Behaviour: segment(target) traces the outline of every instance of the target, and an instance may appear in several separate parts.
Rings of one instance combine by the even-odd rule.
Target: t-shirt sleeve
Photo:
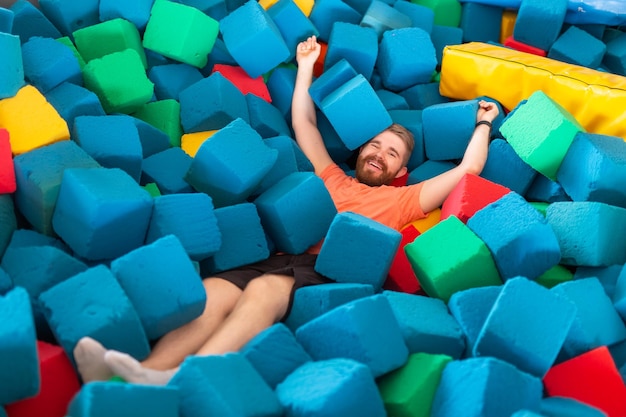
[[[399,195],[399,199],[398,204],[401,209],[402,215],[402,220],[405,225],[419,219],[426,217],[428,213],[424,213],[419,202],[419,199],[423,184],[421,181],[420,183],[414,184],[408,186],[402,187],[402,191]]]

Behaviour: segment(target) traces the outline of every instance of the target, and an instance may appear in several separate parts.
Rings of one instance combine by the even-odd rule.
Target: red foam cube
[[[271,96],[262,76],[251,78],[241,67],[223,64],[215,64],[211,73],[218,72],[236,86],[244,95],[250,93],[255,95],[271,103]]]
[[[547,56],[547,52],[539,48],[520,42],[516,40],[511,36],[504,41],[504,46],[514,49],[518,51],[532,54],[544,57]]]
[[[442,205],[440,220],[444,220],[453,214],[464,223],[479,210],[512,191],[508,188],[473,174],[466,174],[461,179],[446,199]]]
[[[543,381],[548,396],[558,396],[571,398],[599,409],[611,417],[621,417],[626,416],[626,386],[607,347],[601,346],[552,367],[546,374]]]
[[[387,278],[383,286],[387,290],[402,292],[413,294],[417,293],[420,289],[420,284],[403,249],[405,245],[414,241],[420,233],[413,225],[409,225],[401,231],[402,235],[401,241],[395,256],[389,269]]]
[[[80,389],[80,383],[73,367],[63,348],[39,340],[37,344],[40,372],[40,390],[38,395],[4,406],[8,417],[32,417],[36,416],[59,417],[64,417],[71,400]]]
[[[0,129],[0,194],[6,194],[16,192],[16,182],[12,152],[11,148],[9,132],[5,129]]]

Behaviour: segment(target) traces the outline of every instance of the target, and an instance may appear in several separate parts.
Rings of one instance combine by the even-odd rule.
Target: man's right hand
[[[311,65],[311,69],[312,68],[319,56],[321,51],[321,46],[317,41],[316,36],[310,36],[307,40],[300,42],[297,47],[296,52],[296,60],[299,66]]]

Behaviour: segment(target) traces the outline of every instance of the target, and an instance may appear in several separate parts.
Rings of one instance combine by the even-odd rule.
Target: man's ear
[[[407,173],[408,169],[406,166],[403,166],[398,172],[394,178],[398,178],[401,177]]]

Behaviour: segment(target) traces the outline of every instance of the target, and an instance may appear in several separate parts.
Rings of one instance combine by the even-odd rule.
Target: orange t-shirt
[[[419,203],[419,197],[422,187],[422,183],[399,187],[386,185],[374,187],[361,183],[356,179],[348,175],[336,164],[332,164],[323,170],[319,176],[324,182],[339,213],[348,211],[368,217],[385,225],[399,231],[406,225],[418,219],[426,217]],[[308,249],[307,253],[319,253],[321,242]]]

